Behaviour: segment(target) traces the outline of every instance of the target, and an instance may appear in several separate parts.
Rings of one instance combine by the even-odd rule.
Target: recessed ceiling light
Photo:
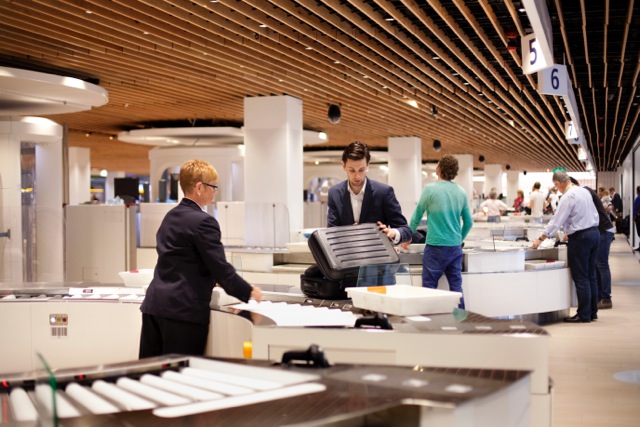
[[[393,18],[385,18],[386,21],[391,22],[395,21],[395,19]]]
[[[265,24],[260,24],[259,27],[261,28],[265,28],[268,26]]]
[[[439,56],[433,56],[432,59],[437,60],[441,59],[440,58]]]

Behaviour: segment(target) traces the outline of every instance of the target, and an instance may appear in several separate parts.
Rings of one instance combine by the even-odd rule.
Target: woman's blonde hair
[[[218,177],[217,171],[215,169],[210,163],[202,160],[192,159],[193,160],[188,160],[181,165],[180,172],[179,181],[182,191],[186,194],[190,193],[195,185],[199,182],[209,183],[217,181]]]

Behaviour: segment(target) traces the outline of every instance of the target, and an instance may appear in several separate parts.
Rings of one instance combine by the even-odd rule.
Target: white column
[[[39,282],[64,282],[64,236],[63,185],[63,168],[62,127],[50,121],[49,129],[56,139],[52,141],[36,144],[36,248],[37,270],[34,279]]]
[[[517,190],[521,189],[520,186],[520,171],[509,170],[506,174],[507,176],[507,188],[506,190],[507,200],[505,203],[509,206],[513,206],[514,201],[517,196]]]
[[[11,230],[11,239],[0,238],[0,281],[19,283],[23,281],[23,250],[21,178],[21,163],[20,150],[22,141],[36,143],[36,203],[35,210],[37,261],[37,269],[34,280],[62,282],[64,269],[63,262],[63,235],[64,229],[62,175],[62,127],[51,120],[34,117],[0,119],[0,232]]]
[[[124,178],[127,174],[123,171],[108,171],[108,173],[105,182],[105,202],[115,199],[115,178]]]
[[[68,147],[68,160],[69,204],[76,205],[89,201],[91,198],[90,190],[91,186],[91,180],[90,149],[85,147]]]
[[[23,252],[22,245],[21,196],[21,170],[20,147],[21,138],[19,130],[19,122],[9,121],[0,121],[0,232],[10,231],[11,238],[0,237],[0,282],[19,283],[23,281],[22,266],[22,258]]]
[[[497,193],[498,195],[503,192],[502,185],[502,166],[499,164],[485,164],[484,170],[485,174],[485,181],[483,191],[485,198],[488,198],[491,188],[496,188]]]
[[[247,244],[261,246],[283,246],[294,238],[303,227],[303,151],[302,100],[289,96],[244,98],[245,167],[245,176],[246,227],[245,232]]]
[[[393,137],[388,139],[389,166],[388,177],[388,184],[393,187],[397,198],[401,206],[404,216],[409,220],[415,208],[421,192],[422,172],[421,138],[415,137]]]
[[[458,174],[454,181],[458,184],[464,189],[467,194],[467,198],[471,209],[473,211],[472,207],[473,205],[473,155],[467,154],[463,154],[459,155],[453,155],[458,160],[459,168]]]

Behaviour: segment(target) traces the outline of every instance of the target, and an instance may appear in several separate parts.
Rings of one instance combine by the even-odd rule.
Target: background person
[[[438,288],[438,282],[442,275],[446,276],[451,291],[462,292],[462,278],[461,274],[463,254],[461,245],[468,234],[473,224],[466,193],[462,187],[452,181],[457,175],[459,167],[457,159],[450,155],[445,155],[440,160],[436,168],[438,180],[424,187],[417,205],[410,222],[411,231],[416,231],[425,211],[427,215],[427,226],[428,230],[423,258],[422,287]],[[460,307],[464,309],[464,299],[461,299]]]
[[[262,297],[260,288],[252,286],[238,275],[232,265],[227,262],[221,239],[220,227],[216,219],[203,210],[213,202],[217,190],[218,174],[210,163],[199,160],[188,160],[181,166],[179,182],[184,194],[180,203],[166,214],[156,235],[158,259],[151,282],[141,306],[142,322],[139,357],[143,358],[173,353],[192,355],[204,355],[210,320],[210,303],[214,284],[218,284],[229,294],[245,302],[251,297],[259,301]]]
[[[543,214],[544,208],[546,204],[546,197],[540,190],[541,186],[540,182],[535,182],[533,186],[532,191],[529,197],[529,204],[528,206],[531,210],[531,223],[536,224],[543,224]]]
[[[535,250],[547,237],[554,234],[562,227],[568,238],[568,247],[567,256],[571,275],[576,287],[578,302],[578,309],[576,315],[564,319],[565,322],[576,323],[582,322],[587,323],[597,319],[598,303],[598,292],[596,274],[596,262],[598,246],[600,238],[598,228],[599,221],[598,214],[591,195],[588,190],[572,184],[566,172],[559,171],[554,173],[552,178],[556,187],[562,193],[556,214],[552,218],[540,237],[531,244]]]
[[[637,186],[636,191],[636,199],[635,197],[632,213],[636,232],[640,238],[640,186]],[[640,251],[640,242],[637,248],[632,249],[635,251]]]
[[[611,288],[611,273],[609,263],[609,256],[611,244],[614,239],[615,228],[598,195],[594,190],[587,186],[582,186],[590,192],[595,206],[598,212],[599,221],[598,228],[600,235],[596,264],[598,292],[598,309],[612,309]],[[570,176],[571,181],[575,186],[579,185],[578,181]]]
[[[517,190],[517,196],[514,201],[513,207],[515,212],[522,212],[524,209],[524,194],[523,190],[518,189],[520,190]]]
[[[487,222],[500,222],[501,216],[507,211],[508,207],[505,203],[498,199],[497,191],[490,191],[489,198],[479,205],[481,209],[487,208]]]
[[[345,148],[342,155],[342,166],[347,175],[347,179],[329,188],[327,227],[369,223],[376,223],[380,228],[394,244],[411,241],[412,235],[406,220],[402,213],[400,205],[391,186],[367,178],[368,166],[371,157],[367,146],[364,142],[355,141]]]

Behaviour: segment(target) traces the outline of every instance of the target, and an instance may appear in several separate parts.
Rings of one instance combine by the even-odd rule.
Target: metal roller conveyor
[[[424,425],[425,421],[449,419],[452,426],[463,425],[454,421],[463,413],[479,411],[476,425],[498,424],[506,426],[525,426],[529,415],[529,373],[520,371],[482,372],[457,369],[451,373],[436,369],[345,365],[313,370],[308,370],[292,366],[274,366],[267,362],[232,360],[217,360],[177,355],[82,369],[66,369],[55,372],[57,390],[49,383],[42,383],[42,375],[32,373],[1,375],[0,399],[11,403],[2,415],[3,425],[19,425],[23,422],[42,423],[41,417],[52,418],[55,412],[62,426],[137,425],[171,426],[179,416],[182,426],[211,425],[222,423],[269,426],[310,422],[319,425],[329,425],[350,420],[361,426],[370,417],[383,423],[399,422],[404,425]]]

